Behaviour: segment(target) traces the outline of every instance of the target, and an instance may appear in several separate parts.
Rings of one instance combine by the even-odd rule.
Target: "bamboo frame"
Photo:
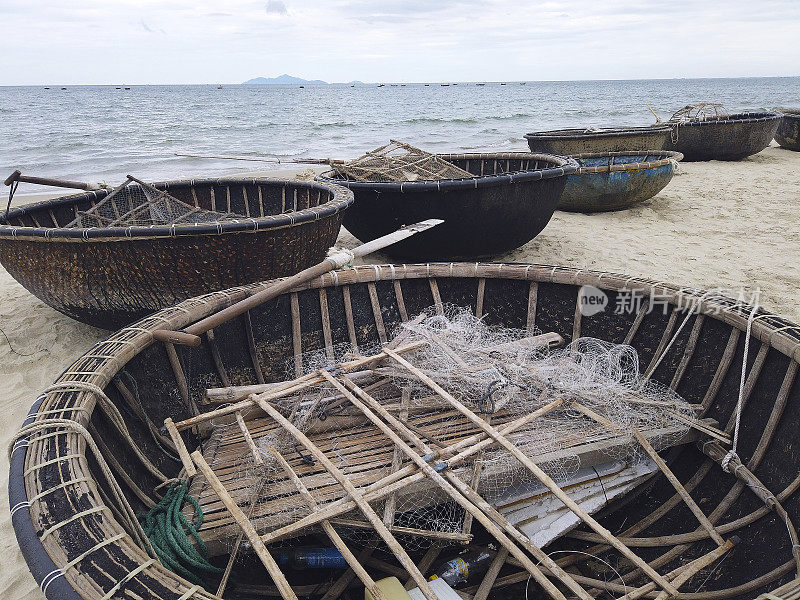
[[[276,421],[299,443],[305,447],[325,468],[347,492],[379,535],[389,547],[398,560],[414,579],[423,594],[427,600],[436,600],[436,596],[419,570],[405,551],[365,499],[362,494],[336,466],[309,439],[276,409],[265,400],[254,397],[259,406],[272,418]]]
[[[587,513],[558,486],[547,474],[493,427],[484,421],[413,365],[392,350],[387,350],[387,354],[397,362],[415,375],[457,410],[493,438],[516,458],[543,484],[575,514],[618,551],[635,564],[662,588],[673,595],[677,595],[678,591],[646,562],[629,548],[623,544],[609,531]]]
[[[411,460],[415,463],[425,476],[432,480],[457,503],[466,511],[473,515],[496,540],[524,565],[534,578],[554,600],[567,600],[560,591],[527,556],[524,552],[509,539],[485,512],[486,507],[475,504],[467,485],[450,473],[451,477],[445,478],[446,468],[440,473],[438,464],[435,470],[423,457],[418,454],[391,428],[377,416],[376,412],[422,451],[427,457],[432,451],[414,433],[404,427],[402,423],[381,407],[379,403],[351,382],[345,383],[326,373],[326,379],[352,402],[377,427]],[[560,581],[575,592],[584,600],[590,600],[590,596],[569,578],[567,574],[556,569]],[[539,549],[537,559],[543,562],[549,557]],[[490,505],[481,499],[484,505]]]
[[[191,456],[198,470],[202,472],[208,482],[247,537],[254,550],[272,578],[284,600],[299,600],[279,567],[261,540],[252,524],[228,493],[202,455],[199,451],[194,451]]]
[[[352,570],[370,592],[376,600],[386,600],[386,596],[363,567],[358,559],[350,550],[329,521],[323,520],[322,525],[323,529],[330,540],[340,552]],[[269,447],[268,450],[294,484],[301,496],[312,510],[316,510],[318,506],[314,498],[297,474],[281,454],[274,447]]]

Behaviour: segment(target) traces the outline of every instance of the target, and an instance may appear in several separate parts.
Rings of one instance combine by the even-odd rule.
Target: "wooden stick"
[[[323,381],[319,370],[284,383],[259,397],[264,400],[274,400],[302,390]],[[240,411],[251,407],[254,402],[252,393],[247,399],[209,412],[203,413],[175,424],[176,428],[180,431],[204,422]],[[346,372],[359,369],[375,361],[386,359],[386,349],[378,354],[337,365],[337,369]],[[423,346],[425,342],[416,342],[392,351],[402,353],[411,351]]]
[[[411,536],[436,539],[450,543],[456,543],[467,544],[472,540],[473,536],[469,534],[465,534],[458,532],[450,532],[426,530],[395,525],[386,527],[394,534],[401,534]],[[329,520],[333,524],[356,529],[373,529],[370,523],[362,520],[338,517]]]
[[[679,587],[685,583],[700,571],[720,558],[734,547],[738,542],[738,538],[733,537],[722,545],[715,548],[710,552],[666,574],[672,581],[675,587]],[[618,600],[636,600],[641,597],[654,590],[656,586],[652,581],[620,597]]]
[[[241,530],[235,542],[224,572],[217,589],[216,596],[222,597],[226,587],[245,534],[243,530]],[[255,509],[257,500],[268,480],[266,477],[262,477],[259,484],[253,488],[248,507],[247,518],[251,519]]]
[[[385,502],[383,519],[385,524],[390,527],[394,524],[397,497],[396,493],[389,495]],[[402,391],[400,412],[399,417],[401,421],[405,422],[408,417],[408,407],[411,397],[411,390],[405,387]],[[393,453],[393,457],[391,469],[392,473],[396,472],[401,468],[403,457],[401,450],[395,446]]]
[[[549,569],[553,575],[583,600],[588,600],[592,597],[579,585],[545,553],[515,527],[496,509],[492,506],[471,487],[465,484],[449,467],[441,471],[441,475],[484,515],[501,528]],[[409,440],[430,456],[430,449],[418,438],[392,415],[376,400],[355,384],[348,381],[344,384],[355,392],[363,401],[383,419],[398,431],[402,432]],[[501,539],[495,536],[495,529],[488,528],[483,520],[473,512],[465,509],[470,514],[476,517],[487,530],[491,534],[506,548],[516,555]],[[543,400],[548,391],[541,393],[539,400]],[[534,573],[528,567],[529,572],[536,577]]]
[[[494,585],[495,581],[509,554],[507,549],[501,548],[491,563],[489,568],[475,594],[472,600],[486,600]]]
[[[678,595],[678,591],[662,576],[657,572],[645,561],[622,543],[609,531],[584,510],[568,495],[557,485],[555,481],[511,442],[450,394],[424,373],[392,350],[387,350],[386,353],[412,373],[437,393],[457,410],[494,439],[518,460],[577,516],[658,584],[664,589],[672,594]]]
[[[264,465],[263,459],[259,450],[253,439],[241,413],[238,410],[235,414],[237,422],[247,444],[253,456],[256,465]]]
[[[424,576],[445,547],[440,543],[434,542],[425,553],[419,562],[418,567]],[[404,586],[407,590],[412,589],[414,585],[414,580],[410,578],[405,582]]]
[[[266,401],[257,397],[253,396],[258,405],[272,418],[282,426],[289,434],[309,451],[342,486],[390,549],[401,564],[415,580],[426,600],[437,600],[435,594],[412,560],[365,499],[362,494],[349,480],[312,441],[270,404]],[[324,370],[322,374],[328,374]]]
[[[287,382],[274,382],[272,383],[263,383],[240,386],[234,386],[215,388],[209,388],[205,390],[205,404],[225,404],[245,399],[252,394],[256,394],[268,392],[283,387]],[[362,370],[348,373],[348,377],[353,378],[359,381],[375,377],[371,370]]]
[[[262,536],[265,542],[271,542],[291,535],[305,528],[316,525],[323,518],[333,518],[357,508],[353,500],[344,498],[330,503],[316,515],[310,515]],[[402,489],[424,478],[424,474],[419,471],[415,465],[407,465],[406,467],[371,484],[365,488],[365,498],[369,503],[383,499],[395,491]],[[435,453],[431,458],[457,451],[467,447],[447,461],[451,468],[462,462],[477,452],[494,444],[494,440],[482,434],[476,434],[448,447],[448,453]],[[509,434],[564,403],[563,399],[557,399],[549,404],[508,424],[499,431],[504,434]]]
[[[352,580],[355,575],[355,571],[349,567],[329,588],[320,600],[339,600],[344,591],[349,587]],[[362,549],[357,558],[360,564],[366,563],[376,548],[377,542],[374,541],[369,543]]]
[[[323,520],[321,524],[323,529],[330,540],[342,555],[350,567],[374,597],[379,600],[387,600],[382,591],[353,554],[328,520]],[[301,479],[285,459],[275,448],[268,445],[267,449],[293,483],[298,492],[311,510],[318,510],[318,504]]]
[[[193,461],[225,506],[228,511],[244,532],[261,561],[264,565],[284,600],[297,600],[297,597],[277,564],[258,535],[252,523],[238,506],[232,498],[199,451],[195,451],[191,456]]]
[[[172,344],[179,344],[197,348],[202,342],[202,338],[198,336],[189,335],[179,331],[168,330],[164,329],[158,329],[152,332],[153,338],[159,341]]]
[[[377,427],[419,467],[421,471],[466,511],[472,514],[496,540],[523,564],[537,582],[543,587],[550,597],[556,600],[566,600],[564,595],[558,589],[511,539],[477,506],[465,496],[465,489],[469,487],[458,479],[446,479],[440,472],[440,465],[435,469],[402,440],[397,433],[379,418],[371,409],[375,410],[397,430],[403,432],[404,436],[427,451],[424,444],[416,436],[394,417],[384,410],[379,410],[380,404],[362,391],[357,398],[345,385],[346,384],[326,373],[326,379],[341,392],[347,395],[351,402]],[[583,596],[584,600],[591,600],[590,596],[584,591]],[[348,382],[351,389],[357,390],[356,384]]]
[[[187,477],[194,477],[197,472],[190,456],[190,454],[181,436],[172,419],[168,417],[164,422],[165,427],[175,446],[184,468]]]
[[[336,255],[327,258],[320,263],[285,279],[270,284],[264,289],[185,328],[184,333],[198,336],[276,297],[341,266],[342,261],[347,262],[349,255],[343,251]],[[415,224],[406,226],[392,233],[375,239],[359,246],[350,251],[353,258],[359,258],[401,241],[418,233],[429,229],[443,222],[439,219],[429,219]]]
[[[631,431],[638,442],[666,477],[694,515],[716,543],[721,546],[725,541],[685,488],[639,429],[631,426]],[[572,405],[578,411],[612,431],[622,435],[625,433],[620,426],[614,423],[585,406],[577,402]]]
[[[733,541],[729,541],[707,555],[698,559],[689,565],[674,580],[674,585],[678,588],[685,583],[700,571],[704,567],[711,564],[720,557],[727,553],[735,544]],[[660,593],[655,600],[666,600],[669,596],[666,590]]]

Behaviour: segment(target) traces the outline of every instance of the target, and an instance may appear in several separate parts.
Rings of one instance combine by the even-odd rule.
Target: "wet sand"
[[[800,153],[772,147],[741,162],[682,163],[673,181],[653,199],[627,211],[587,215],[557,212],[547,228],[533,241],[511,253],[495,257],[496,261],[541,263],[629,274],[697,288],[719,288],[732,297],[760,292],[760,303],[766,308],[800,323]],[[42,304],[0,268],[0,410],[3,416],[0,441],[5,448],[38,395],[67,366],[108,333],[76,322]],[[0,496],[0,598],[37,600],[43,597],[27,568],[12,529],[6,492]],[[0,487],[7,489],[8,467],[5,450],[0,461]],[[358,242],[344,230],[338,244],[351,247]],[[17,196],[15,205],[42,198]],[[375,262],[385,262],[388,258],[376,255]],[[307,177],[314,172],[306,171],[299,176]]]

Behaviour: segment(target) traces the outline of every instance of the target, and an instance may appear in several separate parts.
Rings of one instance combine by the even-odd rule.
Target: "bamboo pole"
[[[704,567],[712,563],[720,557],[728,552],[735,544],[733,541],[729,541],[703,557],[691,563],[672,581],[677,589],[700,571]],[[666,600],[669,596],[668,592],[664,589],[656,598],[656,600]]]
[[[254,441],[241,413],[238,410],[235,414],[237,423],[250,450],[256,465],[263,465],[263,459],[259,450]]]
[[[365,487],[365,499],[369,502],[377,501],[424,478],[424,474],[419,471],[415,465],[409,465]],[[298,520],[296,522],[278,529],[263,536],[264,542],[271,542],[291,535],[305,528],[316,525],[324,518],[333,518],[357,508],[353,500],[344,498],[330,503],[316,515],[311,515]],[[429,458],[433,459],[443,454],[447,454],[461,450],[447,461],[451,468],[462,462],[477,452],[494,444],[494,440],[479,433],[450,446],[447,453],[436,453]],[[535,419],[563,404],[563,399],[558,399],[545,406],[506,425],[500,431],[505,434],[510,434]]]
[[[241,530],[235,542],[225,569],[217,589],[216,595],[222,597],[233,569],[234,564],[242,543],[243,539],[245,535],[244,530]],[[251,520],[256,504],[257,500],[267,482],[267,478],[262,477],[258,485],[253,488],[249,502],[247,518]]]
[[[380,404],[363,391],[358,397],[341,382],[328,373],[325,378],[342,393],[346,395],[355,406],[399,448],[414,462],[427,477],[433,481],[460,506],[474,517],[486,530],[491,535],[518,560],[522,563],[537,583],[542,586],[549,596],[555,600],[566,600],[564,595],[559,590],[512,540],[466,495],[465,490],[468,486],[456,477],[446,479],[440,471],[447,468],[446,464],[433,467],[421,456],[414,451],[398,434],[378,417],[373,410],[380,413],[382,418],[390,422],[393,428],[403,432],[404,436],[420,447],[423,452],[430,452],[426,445],[401,423],[387,412],[378,410]],[[565,573],[558,573],[559,579],[571,588],[580,587],[569,581]],[[583,589],[582,600],[593,600]],[[544,558],[545,554],[539,549],[540,555]]]
[[[397,362],[415,375],[457,410],[485,432],[507,450],[574,513],[622,554],[631,561],[665,590],[677,596],[678,592],[666,579],[653,569],[650,565],[621,542],[609,531],[584,510],[561,489],[552,478],[492,426],[488,424],[421,371],[392,350],[385,351]]]
[[[492,590],[493,585],[509,554],[507,549],[501,548],[491,563],[489,568],[475,594],[472,600],[487,600],[489,594]]]
[[[191,456],[193,461],[225,506],[228,511],[244,532],[261,561],[264,565],[284,600],[299,600],[279,567],[260,538],[251,522],[232,498],[199,451],[194,451]]]
[[[168,417],[164,422],[165,427],[175,446],[184,468],[187,477],[194,477],[197,472],[190,456],[190,454],[181,436],[172,419]]]
[[[341,266],[353,259],[362,257],[443,223],[441,219],[430,219],[406,226],[396,231],[356,247],[350,251],[342,251],[309,268],[305,269],[290,277],[270,283],[266,288],[207,317],[185,328],[182,333],[199,337],[204,333],[276,297]]]
[[[639,444],[656,464],[697,519],[703,528],[708,532],[710,537],[719,545],[724,545],[725,541],[685,488],[643,434],[636,427],[632,427],[631,431]],[[619,434],[624,434],[623,430],[616,424],[582,404],[575,402],[572,406],[584,415],[606,427],[610,430]]]
[[[342,555],[350,567],[374,597],[378,600],[387,600],[385,595],[372,578],[363,567],[357,558],[350,550],[343,540],[328,520],[323,520],[321,524],[323,529],[330,540]],[[267,449],[293,483],[298,492],[310,509],[314,511],[318,510],[318,504],[301,479],[281,454],[274,448],[270,446]]]
[[[706,554],[666,574],[672,581],[676,588],[684,584],[701,570],[714,562],[723,556],[737,544],[739,543],[739,538],[734,537],[724,543]],[[655,585],[652,581],[620,597],[618,600],[637,600],[655,589]]]
[[[265,400],[254,397],[259,406],[272,418],[282,426],[292,437],[309,451],[342,486],[393,553],[400,563],[414,579],[423,594],[427,600],[437,600],[435,594],[412,560],[365,499],[362,494],[323,452],[295,426],[270,404]]]
[[[306,389],[323,381],[320,371],[316,371],[279,385],[258,398],[269,401],[281,398],[296,392]],[[204,422],[240,411],[253,406],[255,397],[252,393],[247,399],[227,406],[200,414],[175,424],[178,431],[190,428]],[[386,359],[388,348],[383,351],[375,355],[358,359],[337,365],[338,369],[345,372],[359,369],[375,361]],[[404,346],[392,352],[404,353],[412,351],[423,346],[425,342],[418,342]]]

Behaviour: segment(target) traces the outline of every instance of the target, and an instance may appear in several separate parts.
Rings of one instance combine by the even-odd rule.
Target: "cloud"
[[[148,25],[144,20],[145,19],[140,19],[140,24],[143,29],[147,32],[150,33],[155,33],[166,34],[166,33],[163,29],[159,28],[153,28]]]
[[[288,11],[285,3],[281,0],[269,0],[266,5],[266,11],[268,14],[287,15]]]

